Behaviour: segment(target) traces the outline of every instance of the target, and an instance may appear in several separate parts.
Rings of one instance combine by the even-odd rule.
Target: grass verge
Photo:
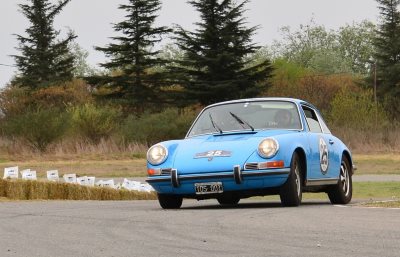
[[[353,154],[354,161],[357,167],[355,174],[360,175],[372,174],[376,175],[385,174],[395,174],[400,175],[400,155],[398,154]]]
[[[362,205],[363,206],[368,207],[372,207],[389,208],[400,208],[400,201],[378,201],[376,202],[369,202]]]
[[[383,199],[400,199],[400,182],[353,182],[353,199],[357,199],[373,201]],[[303,199],[305,200],[309,199],[310,200],[328,200],[328,197],[326,193],[303,193]],[[275,200],[279,200],[279,196],[267,196],[263,197],[255,197],[260,199]]]
[[[136,191],[120,190],[102,187],[91,187],[65,183],[38,181],[14,180],[8,180],[0,179],[0,198],[3,198],[15,200],[153,200],[158,198],[155,193],[140,192]]]
[[[64,160],[51,161],[31,160],[33,161],[6,162],[0,163],[0,171],[3,171],[5,167],[19,166],[19,170],[27,169],[36,170],[38,177],[46,177],[46,170],[58,170],[60,175],[65,174],[74,173],[79,176],[83,176],[110,177],[143,177],[147,175],[146,166],[146,160],[142,159],[106,160],[78,160],[73,159],[68,161]]]
[[[146,160],[140,154],[136,155],[125,153],[115,153],[115,155],[108,154],[95,156],[96,155],[60,155],[64,157],[50,156],[44,156],[36,157],[32,159],[26,158],[15,160],[7,159],[0,159],[0,172],[6,167],[19,166],[20,170],[24,169],[28,169],[36,170],[38,177],[46,177],[46,170],[59,170],[59,174],[64,174],[75,173],[79,176],[83,176],[110,177],[143,177],[147,175],[146,168]],[[392,154],[378,154],[374,155],[354,154],[354,159],[357,169],[355,175],[364,175],[371,174],[378,175],[389,174],[400,175],[400,155]]]

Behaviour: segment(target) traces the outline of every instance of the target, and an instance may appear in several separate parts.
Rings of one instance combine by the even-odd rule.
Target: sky
[[[300,24],[308,24],[312,18],[317,25],[323,25],[328,29],[337,29],[347,24],[369,20],[375,23],[378,21],[379,11],[375,0],[251,0],[246,6],[245,14],[249,26],[260,26],[253,38],[254,42],[261,46],[272,43],[274,39],[278,41],[281,37],[279,29],[284,26],[289,26],[293,29],[298,29]],[[71,28],[78,37],[76,41],[81,47],[89,52],[88,63],[95,68],[98,63],[106,61],[106,57],[100,52],[94,50],[94,46],[104,46],[111,42],[109,38],[116,35],[111,25],[124,20],[124,12],[118,9],[119,4],[125,4],[129,0],[72,0],[56,18],[54,26],[57,30],[61,30],[61,37]],[[0,7],[0,88],[5,86],[17,71],[16,67],[9,67],[15,65],[14,59],[10,55],[20,54],[15,48],[18,44],[15,34],[25,35],[25,30],[29,25],[28,21],[19,10],[18,4],[31,2],[27,0],[1,0]],[[171,26],[176,23],[191,31],[195,28],[194,22],[198,21],[198,15],[192,6],[188,4],[186,0],[161,0],[163,5],[155,25]],[[50,1],[56,4],[56,0]]]

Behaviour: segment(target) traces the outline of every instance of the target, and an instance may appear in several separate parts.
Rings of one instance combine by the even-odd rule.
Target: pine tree
[[[125,20],[114,25],[114,30],[123,34],[117,37],[111,37],[116,42],[110,44],[105,47],[95,47],[98,50],[103,52],[112,59],[108,62],[100,65],[112,71],[112,75],[98,76],[88,78],[89,83],[106,86],[110,90],[108,96],[112,98],[125,101],[130,106],[137,107],[138,110],[143,109],[151,104],[158,103],[160,96],[160,88],[162,84],[162,74],[151,69],[164,64],[166,62],[158,57],[159,51],[153,50],[152,47],[162,40],[161,36],[171,31],[165,26],[155,27],[154,23],[157,16],[155,13],[161,9],[161,4],[159,0],[129,0],[129,4],[120,5],[119,8],[126,11],[126,20]]]
[[[186,99],[197,101],[204,105],[220,101],[238,98],[258,96],[266,86],[265,82],[270,75],[272,69],[269,61],[265,60],[256,66],[249,67],[246,57],[254,53],[259,48],[250,41],[257,27],[246,28],[246,22],[243,16],[245,4],[249,2],[246,0],[237,5],[234,0],[193,0],[188,2],[200,13],[201,21],[195,24],[199,27],[192,33],[179,27],[175,39],[182,50],[186,53],[184,59],[179,62],[179,66],[172,69],[175,73],[183,75],[180,82],[183,86]]]
[[[58,40],[57,37],[60,32],[54,29],[53,25],[55,17],[57,16],[70,0],[66,0],[60,1],[56,4],[51,4],[49,0],[29,0],[30,4],[20,4],[21,11],[26,18],[30,21],[30,25],[26,30],[26,36],[16,35],[20,46],[16,49],[21,52],[21,55],[13,55],[20,74],[15,78],[14,84],[35,89],[52,85],[71,80],[73,76],[72,74],[74,61],[72,56],[69,51],[69,44],[76,37],[71,31],[64,40]]]
[[[381,22],[379,25],[377,32],[377,37],[374,44],[376,49],[375,59],[376,57],[378,84],[378,94],[380,97],[385,99],[386,108],[393,118],[400,118],[400,57],[400,14],[398,10],[400,0],[377,0],[379,5]]]

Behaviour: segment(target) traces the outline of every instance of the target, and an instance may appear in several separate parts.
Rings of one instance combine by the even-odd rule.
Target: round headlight
[[[258,153],[261,157],[266,158],[270,158],[274,156],[277,152],[279,148],[279,144],[278,143],[275,139],[271,138],[265,138],[267,139],[262,140],[259,145],[258,148]]]
[[[150,164],[154,165],[158,165],[164,162],[166,159],[168,155],[168,149],[163,146],[164,145],[158,144],[153,146],[148,150],[147,155],[147,159]]]

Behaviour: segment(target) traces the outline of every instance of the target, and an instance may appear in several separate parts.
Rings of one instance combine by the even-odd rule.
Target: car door
[[[327,132],[325,129],[326,125],[322,127],[320,121],[322,121],[318,112],[312,107],[303,105],[302,108],[304,113],[309,132],[307,136],[309,144],[308,155],[308,170],[307,179],[327,179],[337,177],[335,173],[336,165],[331,165],[337,162],[334,161],[335,157],[335,146],[336,148],[334,137],[331,135],[329,129]]]

